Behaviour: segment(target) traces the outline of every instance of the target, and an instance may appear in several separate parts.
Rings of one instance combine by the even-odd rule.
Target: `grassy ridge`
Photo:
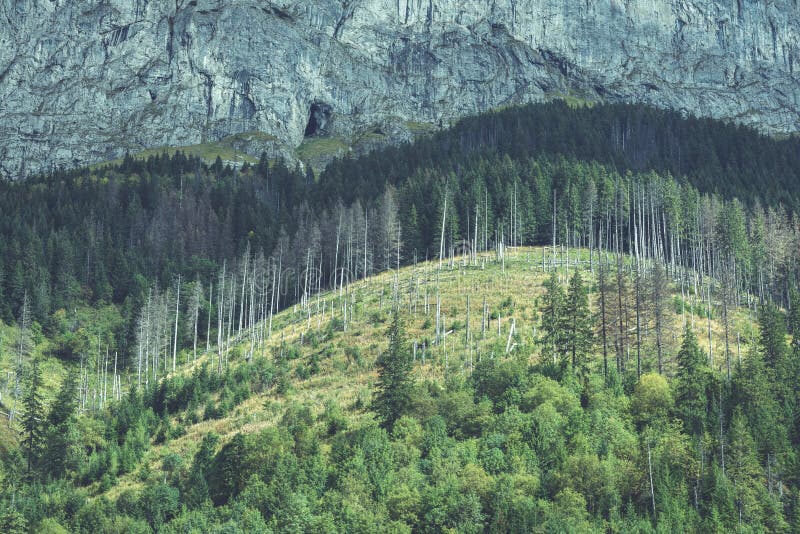
[[[254,142],[265,143],[278,141],[276,137],[259,131],[253,131],[228,136],[216,142],[207,142],[193,145],[181,146],[165,146],[150,148],[131,154],[134,159],[145,160],[149,157],[165,154],[172,156],[178,151],[183,152],[186,156],[197,157],[208,163],[213,163],[218,156],[225,164],[230,163],[240,165],[246,162],[252,164],[258,163],[259,158],[249,154],[242,149],[242,145]],[[88,167],[91,169],[122,164],[123,159],[119,158],[114,160],[102,162]]]
[[[238,432],[255,433],[278,424],[287,406],[298,403],[308,407],[319,417],[329,400],[344,408],[351,427],[374,416],[367,409],[376,379],[374,360],[387,347],[386,335],[393,293],[398,287],[409,340],[418,344],[415,374],[418,380],[442,383],[450,377],[466,377],[481,358],[523,357],[533,364],[543,359],[536,337],[540,316],[537,299],[543,293],[542,284],[551,271],[549,248],[508,249],[503,263],[492,254],[479,255],[475,263],[463,258],[440,263],[433,261],[401,269],[399,273],[387,272],[355,283],[338,291],[330,291],[311,298],[307,307],[297,305],[274,316],[272,336],[262,345],[252,346],[247,341],[234,346],[229,357],[230,367],[246,366],[245,357],[252,349],[254,359],[276,357],[290,352],[291,386],[283,393],[273,389],[247,398],[223,417],[191,423],[184,413],[172,418],[173,424],[183,426],[185,434],[148,450],[143,462],[148,465],[147,472],[158,473],[164,459],[176,453],[188,463],[209,431],[221,435],[223,444]],[[557,270],[564,285],[573,268],[581,268],[591,288],[590,301],[595,312],[597,307],[596,278],[589,270],[589,253],[585,251],[569,251],[557,260],[564,263]],[[680,291],[673,286],[674,305],[670,314],[666,339],[667,371],[672,372],[682,330]],[[686,316],[704,350],[708,351],[708,325],[702,304],[686,307]],[[743,355],[753,329],[748,310],[738,309],[732,315],[732,331],[741,333]],[[138,488],[143,484],[140,471],[124,476],[106,495],[114,499],[121,491]],[[643,339],[643,372],[655,369],[654,333]],[[444,342],[434,344],[437,288],[446,334]],[[213,350],[179,372],[186,375],[206,363],[215,370],[217,355]],[[711,322],[712,342],[717,352],[724,346],[723,327],[715,317]],[[485,334],[481,328],[484,297],[490,319]],[[471,344],[467,345],[467,301],[469,296]],[[597,349],[590,365],[599,370],[603,363]],[[312,364],[318,369],[309,377],[305,371]],[[716,368],[722,369],[723,358],[717,357]],[[427,346],[423,365],[422,343]],[[509,342],[511,324],[515,330]]]

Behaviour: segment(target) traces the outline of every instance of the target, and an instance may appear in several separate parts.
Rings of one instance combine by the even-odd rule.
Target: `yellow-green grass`
[[[321,158],[340,156],[346,154],[350,147],[349,143],[343,138],[339,137],[317,137],[305,139],[295,151],[297,158],[305,162],[312,162]]]
[[[222,436],[223,442],[238,432],[256,432],[278,423],[286,405],[299,402],[319,415],[328,401],[334,401],[347,412],[351,424],[372,416],[366,409],[376,378],[375,359],[385,347],[393,297],[396,287],[409,343],[428,343],[424,365],[419,347],[414,372],[418,380],[440,381],[454,375],[467,376],[479,358],[520,357],[534,363],[551,357],[536,341],[540,316],[537,298],[543,294],[542,283],[554,269],[565,288],[569,275],[578,267],[592,289],[591,306],[597,311],[596,272],[590,272],[588,251],[571,251],[554,257],[548,248],[507,249],[504,261],[498,261],[494,254],[481,254],[476,259],[459,258],[442,262],[435,261],[404,268],[397,272],[386,272],[310,298],[306,305],[299,304],[274,316],[271,334],[262,345],[252,347],[254,358],[270,358],[292,344],[299,349],[299,358],[290,362],[293,370],[316,354],[320,368],[317,374],[302,380],[293,375],[291,389],[283,395],[272,391],[251,396],[223,418],[191,424],[181,416],[175,419],[186,427],[185,435],[150,449],[145,459],[156,477],[163,459],[168,453],[176,453],[189,463],[204,435],[212,431]],[[666,373],[674,373],[674,357],[680,344],[684,316],[671,300],[665,338]],[[731,356],[736,357],[736,332],[741,332],[743,355],[752,329],[752,321],[746,309],[736,309],[731,312]],[[723,370],[724,329],[716,316],[710,323],[716,368]],[[651,325],[641,345],[644,370],[655,369],[655,334]],[[708,350],[708,322],[705,317],[693,316],[686,310],[686,324],[693,327],[702,346]],[[109,497],[141,484],[137,473],[122,476],[120,484],[110,490]],[[447,335],[444,341],[434,346],[437,295]],[[244,357],[252,348],[245,341],[234,348],[229,366],[247,365]],[[192,367],[208,362],[216,369],[216,350],[179,372],[189,373]],[[628,369],[635,369],[635,334],[631,334]],[[481,330],[484,298],[491,320],[487,331]],[[599,345],[590,364],[597,370],[603,362]],[[467,345],[467,301],[468,297],[470,341]],[[614,366],[613,348],[609,346],[609,365]],[[673,282],[673,295],[680,295],[680,287]],[[513,323],[516,331],[509,344],[509,331]]]
[[[548,95],[548,100],[562,100],[570,107],[574,109],[587,108],[591,108],[598,104],[599,100],[596,98],[587,98],[580,93],[570,89],[566,93],[560,92],[555,92]]]
[[[163,146],[146,149],[130,155],[135,159],[144,160],[152,156],[166,154],[171,156],[180,151],[186,155],[198,157],[208,163],[213,163],[218,156],[224,163],[242,164],[246,162],[252,164],[257,163],[259,159],[238,149],[237,145],[256,141],[265,142],[277,142],[277,137],[258,131],[254,131],[232,135],[215,142],[209,142],[184,146]],[[91,165],[89,169],[96,169],[111,165],[117,165],[122,162],[122,158]]]
[[[423,135],[432,133],[438,130],[437,126],[435,124],[424,122],[406,121],[405,125],[413,135]]]

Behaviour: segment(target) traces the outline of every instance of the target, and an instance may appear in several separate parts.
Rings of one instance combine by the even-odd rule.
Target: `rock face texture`
[[[353,136],[366,131],[395,131],[410,123],[445,124],[457,117],[496,107],[569,94],[589,99],[642,102],[705,116],[731,119],[775,134],[800,131],[800,9],[796,0],[77,0],[0,0],[0,173],[13,178],[59,165],[71,166],[117,157],[125,151],[164,145],[186,145],[212,141],[240,132],[259,131],[274,135],[287,154],[308,135]]]

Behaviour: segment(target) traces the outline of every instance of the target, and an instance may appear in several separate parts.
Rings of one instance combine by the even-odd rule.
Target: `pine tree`
[[[785,367],[785,381],[789,395],[786,407],[790,413],[788,415],[790,421],[789,428],[790,436],[794,444],[800,442],[800,402],[797,401],[800,397],[800,295],[794,287],[790,292],[790,310],[788,314],[788,323],[789,331],[792,337],[790,347],[790,354]]]
[[[23,401],[25,412],[22,418],[22,425],[24,434],[23,443],[27,461],[27,471],[29,475],[38,461],[40,455],[44,432],[43,415],[43,405],[40,390],[42,378],[38,360],[34,360],[31,368],[26,391]]]
[[[567,343],[573,369],[582,371],[586,369],[587,360],[593,344],[593,332],[590,317],[588,294],[588,290],[585,286],[579,271],[576,269],[570,280],[565,303],[565,315],[568,331]]]
[[[204,504],[209,498],[208,476],[210,471],[213,466],[214,454],[219,438],[218,434],[209,433],[204,435],[199,449],[195,455],[183,493],[186,501],[191,506],[198,507]]]
[[[77,405],[77,385],[78,377],[74,371],[70,371],[65,379],[51,408],[46,421],[46,442],[42,457],[43,463],[48,473],[54,477],[60,477],[66,470],[67,460],[71,444],[70,439],[75,421],[75,412]]]
[[[707,393],[711,377],[706,358],[699,346],[696,337],[691,329],[687,324],[681,348],[677,355],[678,370],[675,379],[675,409],[679,418],[683,421],[687,432],[695,437],[702,434],[707,417],[708,409],[708,397]]]
[[[797,385],[793,381],[796,373],[795,368],[795,359],[789,357],[789,350],[786,342],[787,332],[785,317],[775,304],[766,303],[761,306],[759,315],[760,337],[760,347],[764,363],[767,369],[767,380],[771,386],[765,396],[778,404],[779,408],[775,415],[781,418],[781,422],[785,427],[793,424],[797,400],[794,394]],[[794,321],[794,317],[790,317],[790,321]]]
[[[396,421],[407,411],[411,403],[413,387],[412,366],[412,361],[405,335],[404,326],[400,316],[399,308],[395,307],[389,332],[389,346],[377,359],[376,364],[378,368],[378,381],[372,407],[382,420],[384,427],[391,429]]]
[[[733,415],[730,430],[730,444],[728,450],[728,457],[726,474],[733,483],[739,524],[753,522],[756,518],[752,516],[757,512],[757,499],[758,489],[761,484],[761,470],[757,460],[755,443],[747,427],[747,422],[738,406]]]
[[[773,391],[776,386],[773,373],[765,364],[762,352],[753,346],[741,366],[737,368],[732,385],[734,397],[743,414],[746,418],[751,435],[757,440],[758,450],[765,456],[779,451],[784,443],[786,429],[780,423],[781,410],[780,405]]]
[[[561,285],[558,280],[557,276],[554,272],[544,283],[545,293],[542,298],[541,307],[541,333],[540,342],[545,350],[551,351],[554,365],[559,357],[563,357],[566,351],[567,333],[567,328],[565,316],[565,296]]]
[[[771,303],[764,303],[759,310],[760,343],[765,364],[774,371],[780,372],[785,362],[787,350],[786,341],[787,334],[786,327],[786,323],[783,315],[775,305]]]
[[[794,356],[800,356],[800,293],[798,292],[796,287],[792,287],[789,294],[790,309],[787,314],[788,332],[792,335],[791,346],[791,350]]]

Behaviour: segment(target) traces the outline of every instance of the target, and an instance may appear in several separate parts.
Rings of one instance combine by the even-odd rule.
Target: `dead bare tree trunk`
[[[174,373],[176,369],[176,360],[178,337],[179,308],[180,300],[180,274],[178,277],[177,283],[176,306],[175,311],[174,334],[173,342],[172,361],[172,372]]]

